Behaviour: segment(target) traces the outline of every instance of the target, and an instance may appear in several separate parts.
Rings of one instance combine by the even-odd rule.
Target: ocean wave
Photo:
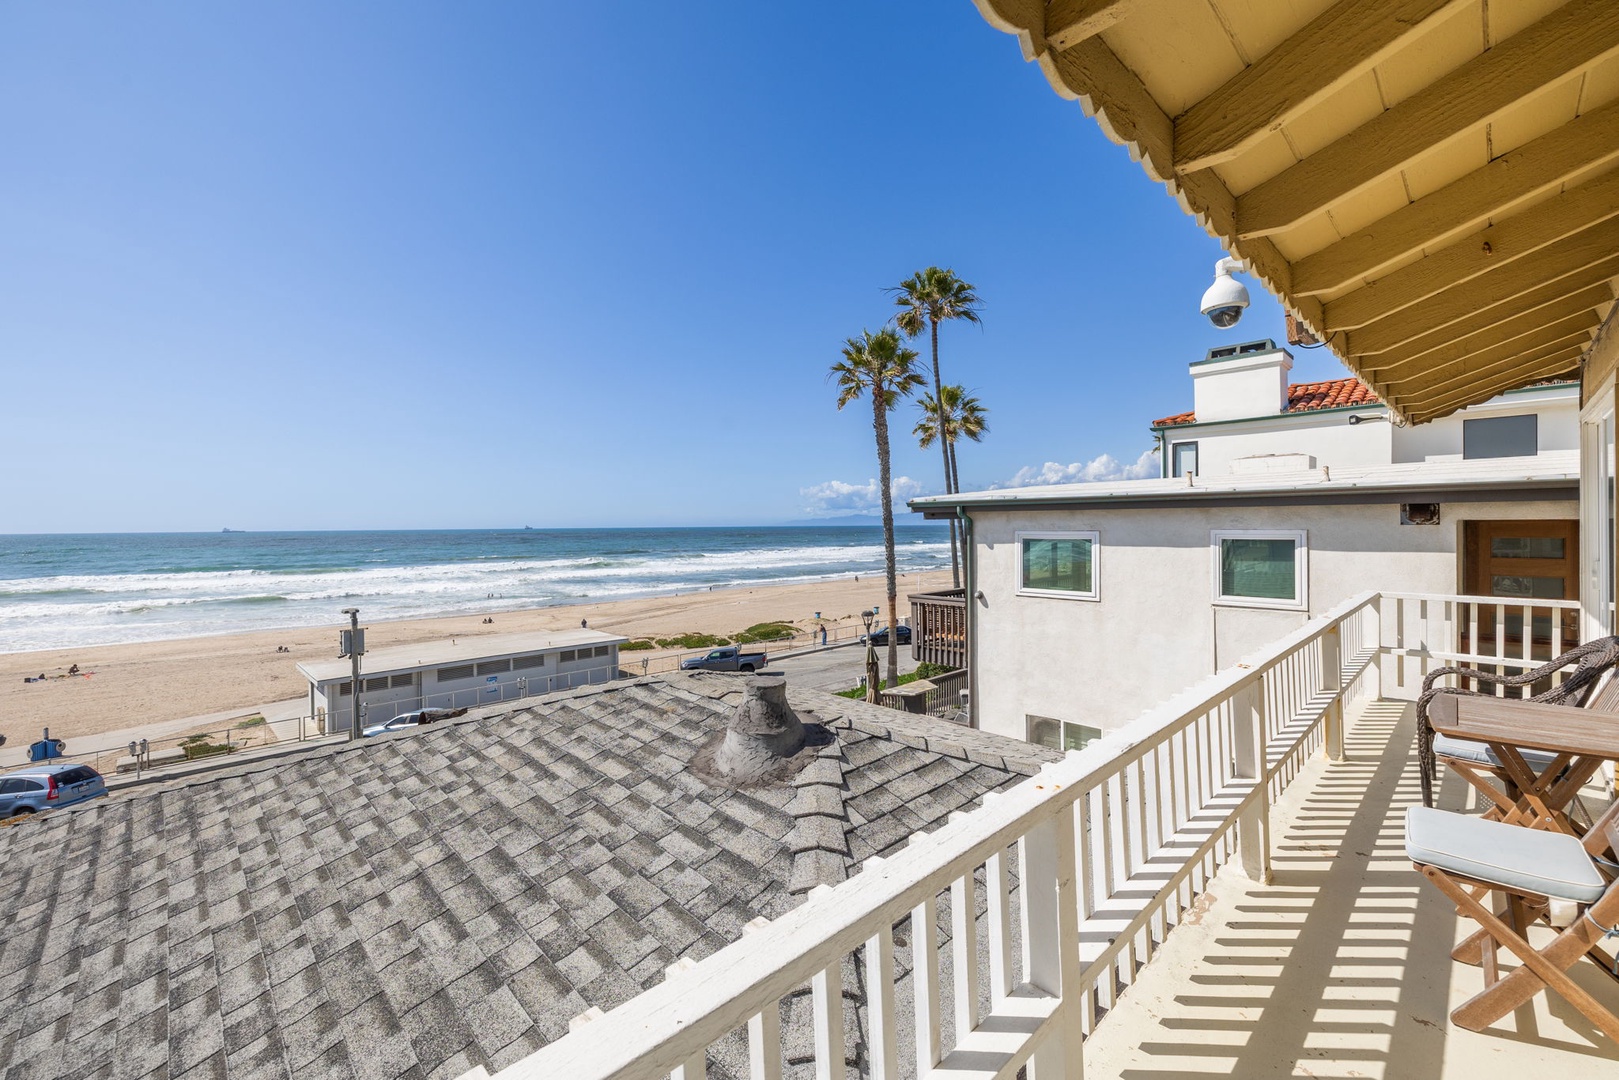
[[[882,572],[883,547],[863,537],[822,544],[696,544],[685,534],[686,547],[661,549],[644,544],[602,545],[606,550],[443,558],[403,565],[355,566],[352,547],[343,567],[311,565],[320,554],[317,546],[287,552],[287,565],[272,568],[208,565],[161,572],[64,573],[0,580],[0,651],[20,651],[253,630],[328,625],[338,621],[336,607],[359,606],[370,621],[474,613],[752,585],[792,584]],[[949,543],[930,538],[897,546],[899,569],[903,574],[949,566]]]

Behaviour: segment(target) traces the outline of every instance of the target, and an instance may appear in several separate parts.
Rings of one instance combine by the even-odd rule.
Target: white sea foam
[[[0,580],[0,651],[25,651],[331,623],[342,606],[361,606],[369,620],[471,613],[689,591],[746,584],[790,584],[855,574],[880,573],[883,557],[881,545],[763,547],[734,551],[581,555],[576,557],[483,559],[393,567],[267,570],[243,569],[60,575]],[[902,573],[948,565],[948,545],[932,540],[900,544],[896,553]]]

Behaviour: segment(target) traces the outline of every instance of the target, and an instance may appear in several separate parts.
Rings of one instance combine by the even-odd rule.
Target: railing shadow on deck
[[[1181,940],[1137,990],[1154,1003],[1128,1002],[1087,1046],[1087,1067],[1099,1075],[1142,1080],[1208,1073],[1241,1077],[1269,1075],[1356,1075],[1400,1077],[1530,1075],[1548,1059],[1498,1064],[1506,1073],[1466,1065],[1529,1047],[1578,1055],[1568,1060],[1615,1057],[1614,1047],[1561,999],[1541,1002],[1581,1042],[1549,1037],[1536,1030],[1533,1008],[1521,1009],[1513,1026],[1475,1035],[1449,1026],[1453,979],[1470,995],[1482,986],[1477,969],[1460,967],[1448,955],[1459,929],[1454,907],[1415,873],[1404,851],[1404,809],[1421,801],[1413,748],[1414,710],[1407,702],[1379,701],[1368,704],[1346,734],[1345,755],[1275,808],[1287,814],[1276,833],[1269,884],[1238,881],[1227,872],[1210,884],[1208,928],[1195,940]],[[1455,781],[1442,787],[1442,805],[1465,809],[1467,786]],[[1593,970],[1580,981],[1601,994],[1602,976]],[[1460,1060],[1449,1060],[1458,1040],[1475,1040]],[[1500,1038],[1519,1045],[1514,1048],[1484,1045]]]

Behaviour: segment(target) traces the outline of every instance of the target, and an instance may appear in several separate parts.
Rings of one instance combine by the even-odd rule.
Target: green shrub
[[[773,641],[792,637],[796,631],[794,625],[784,622],[767,622],[754,625],[732,636],[734,644],[744,644]]]
[[[260,715],[246,718],[235,724],[234,727],[238,729],[246,729],[266,725],[268,722],[264,716]]]
[[[653,641],[644,639],[632,641],[619,645],[620,652],[631,651],[651,650],[657,647]]]
[[[937,676],[953,673],[961,669],[929,662],[920,662],[915,670],[916,678],[930,679]]]
[[[924,677],[921,673],[919,664],[918,670],[908,674],[901,674],[894,685],[899,686],[908,684]],[[864,699],[865,693],[863,688],[857,686],[848,690],[836,692],[838,696],[854,699]],[[892,689],[885,685],[881,689]]]
[[[231,753],[234,748],[228,745],[208,742],[209,735],[204,734],[186,737],[181,740],[181,747],[185,753],[187,760],[191,760],[213,755]]]
[[[729,644],[726,639],[707,634],[693,633],[687,633],[675,637],[658,639],[657,643],[660,647],[672,649],[706,649]]]

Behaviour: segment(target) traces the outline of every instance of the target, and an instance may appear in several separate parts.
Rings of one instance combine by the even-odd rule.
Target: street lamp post
[[[871,638],[871,633],[876,610],[861,610],[861,618],[865,633],[866,655],[866,699],[870,704],[878,701],[877,690],[880,680],[877,656]]]
[[[358,626],[358,608],[342,609],[351,619],[351,628],[340,635],[340,657],[347,656],[352,660],[351,691],[351,719],[348,731],[348,741],[357,741],[360,737],[361,709],[361,657],[364,651],[364,631]]]

